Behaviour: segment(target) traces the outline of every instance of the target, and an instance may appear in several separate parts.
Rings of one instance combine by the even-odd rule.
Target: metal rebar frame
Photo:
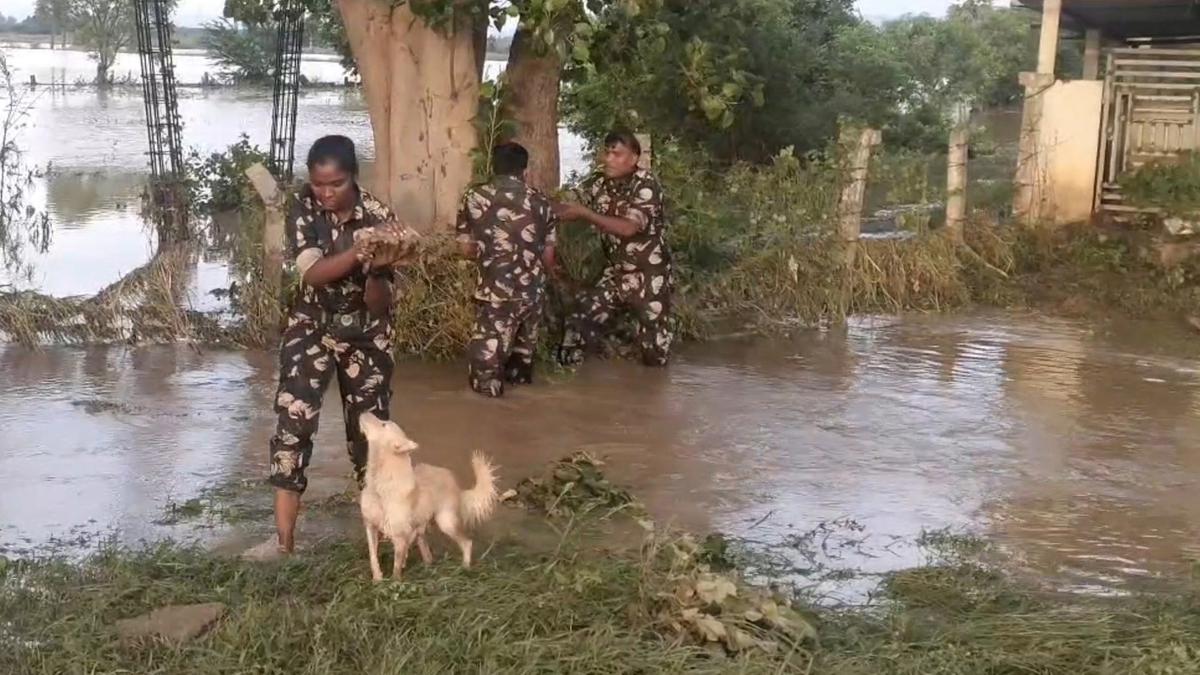
[[[270,158],[271,168],[276,177],[284,183],[290,183],[293,176],[294,154],[302,55],[305,11],[297,0],[286,0],[283,7],[276,15],[278,24],[274,73],[272,126],[270,146]]]
[[[185,238],[187,233],[186,204],[181,193],[185,169],[183,160],[181,123],[179,114],[171,42],[171,28],[169,12],[163,0],[133,0],[145,111],[151,173],[151,189],[152,209],[161,240]]]

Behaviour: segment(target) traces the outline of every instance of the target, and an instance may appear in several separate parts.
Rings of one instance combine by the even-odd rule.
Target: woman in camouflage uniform
[[[393,359],[393,330],[389,316],[392,298],[391,268],[371,269],[371,251],[363,235],[380,227],[398,227],[391,211],[357,184],[358,165],[353,142],[342,136],[327,136],[314,143],[308,156],[309,182],[295,196],[287,221],[291,250],[301,279],[300,295],[291,309],[280,347],[280,382],[275,405],[278,418],[277,432],[270,442],[270,484],[276,488],[275,509],[279,549],[285,553],[293,550],[295,525],[302,493],[308,484],[304,472],[310,461],[324,393],[336,373],[342,401],[348,452],[360,484],[365,470],[367,443],[358,425],[359,415],[369,411],[381,419],[388,419]]]
[[[606,139],[603,172],[588,179],[580,188],[583,204],[558,204],[555,209],[562,220],[585,220],[601,233],[609,264],[598,284],[578,296],[575,310],[568,317],[560,358],[565,366],[582,362],[584,351],[599,346],[620,310],[630,310],[637,322],[637,339],[643,363],[652,366],[667,365],[673,337],[670,312],[673,291],[671,257],[665,238],[666,227],[661,184],[650,172],[638,167],[641,145],[634,134],[613,131]]]

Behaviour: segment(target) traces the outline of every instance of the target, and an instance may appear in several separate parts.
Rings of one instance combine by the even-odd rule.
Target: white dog
[[[377,581],[383,578],[378,558],[380,536],[391,539],[395,550],[393,578],[400,578],[411,545],[415,539],[425,564],[431,564],[433,557],[426,540],[426,531],[431,520],[462,549],[464,568],[471,565],[472,542],[464,529],[479,524],[491,516],[498,501],[494,468],[484,455],[477,453],[471,459],[476,484],[469,490],[461,489],[453,474],[447,469],[424,464],[412,464],[411,453],[419,447],[395,423],[381,421],[369,412],[360,416],[360,424],[369,445],[366,475],[360,503],[368,545],[372,578]]]

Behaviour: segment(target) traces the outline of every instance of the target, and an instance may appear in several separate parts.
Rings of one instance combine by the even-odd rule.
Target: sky
[[[935,15],[942,15],[953,0],[858,0],[858,6],[863,15],[872,19],[890,18],[905,14],[929,13]],[[209,20],[219,16],[225,0],[181,0],[176,15],[177,24],[184,26],[198,26]],[[11,16],[24,17],[32,12],[36,0],[0,0],[0,13]]]

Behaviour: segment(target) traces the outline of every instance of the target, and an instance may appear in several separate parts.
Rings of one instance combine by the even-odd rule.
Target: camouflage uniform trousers
[[[468,349],[469,361],[469,383],[473,390],[486,396],[499,397],[503,395],[505,382],[512,384],[532,384],[534,363],[541,313],[541,303],[524,301],[492,302],[476,300],[476,316]]]
[[[365,474],[368,445],[357,420],[362,413],[371,412],[381,419],[388,420],[391,382],[394,366],[392,351],[393,331],[389,321],[372,319],[361,312],[348,315],[335,315],[319,324],[306,317],[293,316],[283,335],[280,353],[280,380],[275,406],[278,417],[277,431],[270,443],[270,485],[302,494],[308,485],[305,470],[310,464],[313,446],[312,438],[317,433],[322,401],[332,377],[336,372],[342,402],[348,453],[352,463],[355,477],[361,487]]]
[[[669,269],[655,276],[641,271],[625,271],[609,267],[596,286],[578,294],[574,310],[568,315],[560,359],[565,365],[576,365],[582,362],[585,350],[598,350],[610,331],[619,311],[623,309],[630,311],[636,321],[636,340],[643,363],[649,366],[664,366],[668,363],[674,332],[671,317],[673,286]]]

